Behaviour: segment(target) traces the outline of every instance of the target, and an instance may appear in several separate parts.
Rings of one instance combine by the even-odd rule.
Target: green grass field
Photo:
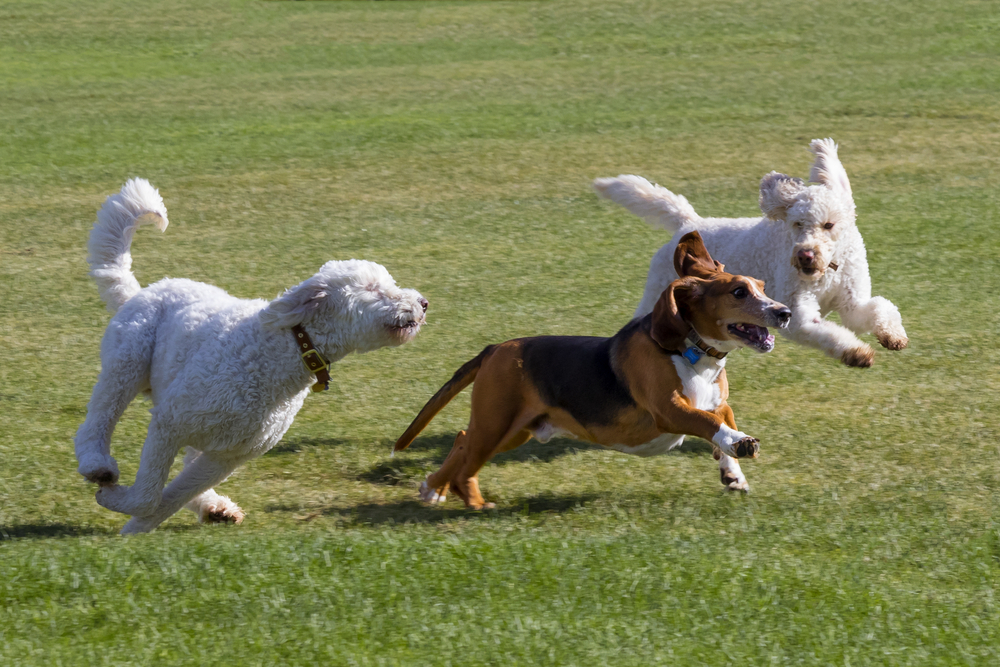
[[[1000,171],[1000,23],[995,2],[524,1],[504,2],[2,2],[0,9],[0,663],[12,665],[481,665],[1000,665],[1000,420],[996,415],[1000,353]],[[771,169],[807,176],[810,138],[835,137],[852,182],[876,291],[899,305],[911,342],[903,353],[878,352],[874,368],[860,371],[780,339],[772,355],[737,354],[730,360],[731,401],[742,429],[762,439],[762,457],[744,466],[754,492],[724,494],[708,444],[695,439],[666,457],[640,459],[566,440],[529,444],[486,465],[480,483],[497,510],[470,514],[454,499],[441,509],[418,504],[416,486],[442,459],[468,415],[468,393],[443,412],[410,450],[390,460],[391,444],[438,386],[487,343],[533,334],[612,334],[628,320],[642,291],[648,260],[668,237],[590,191],[593,177],[638,172],[683,194],[704,215],[752,215],[760,177]],[[335,257],[376,260],[431,301],[430,323],[414,344],[342,361],[330,392],[311,397],[281,444],[219,487],[249,512],[242,526],[199,526],[190,512],[177,515],[149,536],[118,537],[125,518],[101,509],[76,471],[72,442],[99,369],[98,344],[109,318],[87,274],[85,240],[100,203],[130,176],[145,176],[162,190],[172,224],[165,235],[143,229],[133,246],[134,268],[143,285],[167,275],[207,281],[244,297],[272,297]],[[113,448],[127,483],[136,467],[150,406],[137,399],[116,430]]]

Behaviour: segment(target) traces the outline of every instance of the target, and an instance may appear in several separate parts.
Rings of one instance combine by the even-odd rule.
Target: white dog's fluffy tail
[[[152,223],[162,232],[168,226],[167,212],[158,191],[145,179],[135,178],[126,182],[119,193],[108,197],[97,215],[97,221],[91,231],[88,243],[90,275],[97,283],[101,297],[106,303],[109,310],[114,313],[142,288],[131,270],[132,261],[130,247],[135,230],[141,226]]]
[[[621,175],[616,178],[597,178],[592,185],[600,196],[614,201],[653,225],[674,232],[689,223],[695,223],[701,219],[685,197],[676,194],[639,176],[633,175]]]

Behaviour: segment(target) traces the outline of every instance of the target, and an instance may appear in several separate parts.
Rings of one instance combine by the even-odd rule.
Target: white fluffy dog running
[[[759,202],[764,218],[701,218],[685,198],[635,175],[596,179],[593,186],[601,196],[613,200],[650,223],[674,233],[673,240],[662,247],[652,259],[644,293],[635,315],[641,316],[651,312],[659,296],[677,276],[672,262],[676,244],[684,234],[698,229],[710,254],[732,273],[756,277],[766,282],[766,295],[792,308],[792,322],[780,333],[794,341],[820,349],[850,366],[869,367],[874,361],[874,350],[854,333],[874,333],[883,347],[899,351],[909,343],[897,307],[885,298],[871,296],[871,283],[864,242],[856,226],[855,206],[847,173],[839,160],[833,139],[816,139],[809,145],[816,158],[809,176],[814,185],[778,172],[768,173],[761,181]],[[839,314],[845,328],[823,318],[833,310]]]
[[[102,368],[88,407],[88,413],[74,440],[80,475],[100,485],[95,498],[102,507],[132,516],[121,533],[149,532],[184,506],[195,512],[201,521],[241,522],[244,513],[234,502],[212,490],[241,464],[270,450],[289,428],[315,381],[305,362],[323,366],[314,353],[301,354],[301,331],[328,364],[352,353],[399,345],[413,339],[424,322],[428,303],[416,290],[399,288],[383,266],[362,260],[328,261],[319,272],[272,301],[238,299],[213,286],[184,279],[165,279],[142,289],[131,271],[130,245],[136,228],[151,223],[162,231],[168,226],[167,213],[159,193],[145,179],[132,179],[105,201],[89,239],[91,274],[113,316],[101,344]],[[151,419],[134,486],[117,485],[119,470],[109,451],[112,432],[126,407],[140,391],[152,399]],[[164,489],[173,459],[186,446],[183,471]],[[316,373],[325,378],[325,366]]]

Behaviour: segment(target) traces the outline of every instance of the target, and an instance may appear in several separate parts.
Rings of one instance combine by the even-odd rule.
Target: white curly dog
[[[113,316],[101,343],[101,371],[74,445],[81,476],[100,485],[95,498],[102,507],[131,516],[121,533],[149,532],[184,506],[204,521],[240,522],[245,514],[232,500],[212,490],[241,464],[270,450],[289,428],[316,380],[306,366],[293,327],[298,325],[329,364],[351,353],[399,345],[413,339],[424,322],[428,302],[415,290],[398,288],[387,270],[379,264],[357,260],[326,262],[319,272],[272,301],[238,299],[213,286],[184,279],[165,279],[142,289],[131,271],[130,245],[136,228],[151,223],[162,231],[168,226],[167,213],[159,193],[145,179],[132,179],[103,204],[89,239],[91,274]],[[118,486],[119,467],[110,454],[111,433],[128,405],[140,391],[152,399],[151,418],[134,486]],[[164,489],[174,457],[187,447],[183,471]]]
[[[613,200],[650,223],[675,233],[671,242],[663,246],[652,259],[644,293],[635,315],[641,316],[651,312],[659,296],[677,276],[672,261],[678,240],[693,229],[699,231],[710,254],[732,273],[752,276],[765,281],[767,295],[793,309],[790,325],[780,333],[799,343],[817,348],[850,366],[871,367],[875,351],[854,334],[874,333],[882,346],[895,351],[907,347],[908,341],[897,307],[882,296],[871,297],[871,282],[864,243],[857,226],[851,186],[832,139],[816,139],[809,145],[816,158],[809,175],[814,186],[779,172],[768,173],[761,181],[759,202],[764,218],[701,218],[684,197],[635,175],[595,179],[594,186],[600,196]],[[844,327],[823,319],[832,311],[838,312]]]

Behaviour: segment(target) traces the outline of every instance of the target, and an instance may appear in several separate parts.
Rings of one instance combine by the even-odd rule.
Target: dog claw
[[[759,440],[748,436],[734,443],[733,447],[735,454],[735,458],[757,458],[759,453]]]

